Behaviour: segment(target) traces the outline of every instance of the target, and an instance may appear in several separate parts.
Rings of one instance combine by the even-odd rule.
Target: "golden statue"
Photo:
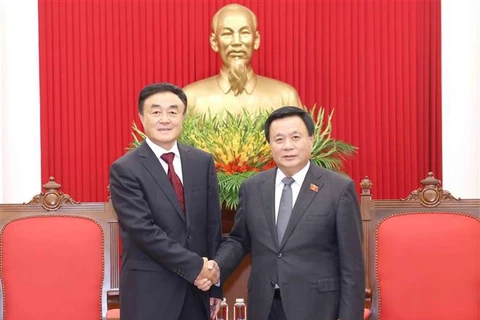
[[[257,29],[257,16],[249,9],[239,4],[229,4],[220,9],[213,18],[211,28],[210,45],[214,52],[219,53],[222,60],[222,66],[219,74],[187,85],[184,90],[188,98],[188,107],[194,107],[197,112],[205,112],[209,109],[214,115],[224,109],[234,114],[241,113],[243,108],[251,112],[261,109],[276,109],[286,105],[302,107],[301,102],[296,90],[292,86],[277,80],[257,75],[253,70],[251,64],[252,54],[260,47],[260,35]]]

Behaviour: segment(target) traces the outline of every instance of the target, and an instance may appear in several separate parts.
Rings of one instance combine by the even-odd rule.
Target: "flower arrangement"
[[[220,198],[225,207],[229,209],[235,209],[238,204],[238,195],[241,184],[244,180],[260,171],[275,167],[264,133],[264,124],[270,112],[263,109],[253,114],[245,110],[238,116],[227,111],[214,115],[189,112],[185,118],[181,135],[179,141],[183,143],[206,151],[212,154],[215,162],[220,191]],[[325,124],[325,109],[314,107],[309,111],[315,123],[314,143],[311,158],[314,163],[325,168],[337,171],[341,170],[342,161],[355,153],[356,148],[345,142],[333,139],[331,135],[333,110],[329,115]],[[142,142],[145,137],[144,133],[133,122],[132,129],[133,141],[130,145],[130,149],[136,148]]]

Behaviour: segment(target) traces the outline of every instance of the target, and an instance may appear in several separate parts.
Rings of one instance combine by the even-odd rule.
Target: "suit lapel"
[[[317,195],[323,184],[320,179],[321,177],[321,173],[317,166],[312,163],[311,164],[304,181],[302,185],[298,196],[294,206],[292,210],[292,213],[285,232],[284,236],[280,245],[280,250],[285,244],[285,243],[291,235],[296,226],[313,200]],[[316,190],[312,190],[311,185],[318,187]]]
[[[195,160],[192,155],[189,148],[185,146],[178,143],[178,146],[181,158],[182,167],[182,171],[184,191],[185,211],[194,204],[192,204],[193,188],[193,178],[195,174],[194,170],[197,168],[194,166]],[[190,220],[190,216],[185,212],[185,215],[182,212],[182,216],[186,215],[187,228],[189,226]],[[194,212],[191,209],[190,212]]]
[[[277,233],[276,229],[275,216],[275,209],[274,205],[275,201],[275,180],[276,170],[271,170],[266,177],[260,184],[262,200],[263,210],[265,214],[269,231],[271,235],[273,243],[278,247]]]
[[[165,171],[157,158],[146,142],[143,142],[138,149],[141,162],[146,169],[152,176],[161,190],[163,191],[169,201],[183,220],[185,221],[185,215],[180,208],[180,204],[174,190],[172,185],[165,172]]]

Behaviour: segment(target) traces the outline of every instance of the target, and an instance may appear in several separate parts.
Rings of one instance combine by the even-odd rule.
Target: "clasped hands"
[[[194,285],[199,289],[203,291],[208,291],[211,286],[219,282],[220,278],[220,270],[218,264],[213,260],[208,260],[207,258],[203,257],[204,262],[203,267],[196,279],[195,278]]]

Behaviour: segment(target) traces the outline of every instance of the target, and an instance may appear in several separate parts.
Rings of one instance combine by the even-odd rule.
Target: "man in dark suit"
[[[221,269],[221,282],[234,270],[248,252],[252,254],[252,267],[248,287],[248,320],[337,320],[363,320],[364,288],[364,265],[362,251],[362,229],[359,205],[353,181],[344,175],[318,167],[309,160],[313,145],[314,123],[308,112],[296,107],[282,107],[271,114],[265,124],[265,133],[277,168],[262,172],[245,181],[240,189],[240,203],[235,218],[234,228],[214,258]]]
[[[221,220],[218,184],[212,155],[199,150],[177,143],[187,106],[187,97],[181,89],[169,83],[147,85],[140,93],[138,104],[139,115],[147,137],[139,147],[116,160],[110,168],[110,186],[112,203],[118,215],[120,225],[123,249],[120,286],[121,320],[206,320],[217,311],[222,293],[219,287],[213,286],[207,293],[197,289],[193,284],[197,276],[208,279],[215,284],[218,280],[218,269],[212,261],[208,262],[207,257],[213,257],[221,242]]]

